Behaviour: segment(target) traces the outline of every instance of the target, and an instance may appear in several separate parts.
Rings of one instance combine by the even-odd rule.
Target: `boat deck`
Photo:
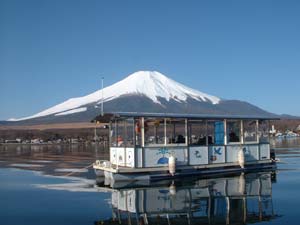
[[[164,167],[155,167],[137,168],[133,168],[121,166],[116,167],[116,165],[112,165],[111,167],[106,167],[99,165],[94,165],[93,168],[97,170],[101,170],[113,173],[124,173],[128,174],[133,173],[131,174],[138,173],[143,173],[160,172],[164,172],[162,171],[168,172],[169,170],[168,164]],[[235,167],[239,166],[239,162],[236,162],[232,163],[226,163],[210,164],[193,166],[191,165],[184,165],[176,166],[176,170],[194,170],[209,169],[227,167]],[[249,162],[245,163],[245,167],[255,165],[265,164],[269,164],[273,162],[272,160],[260,160],[262,161],[257,161]]]

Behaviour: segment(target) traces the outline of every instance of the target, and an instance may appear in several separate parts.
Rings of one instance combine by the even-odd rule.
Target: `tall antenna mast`
[[[102,95],[101,100],[102,98],[101,105],[101,116],[105,115],[104,114],[104,110],[103,105],[104,101],[103,86],[104,77],[102,77],[101,82],[102,89],[101,93]]]

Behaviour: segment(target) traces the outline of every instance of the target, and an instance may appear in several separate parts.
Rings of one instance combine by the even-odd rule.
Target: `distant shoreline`
[[[78,122],[74,123],[61,123],[49,124],[29,125],[0,125],[0,130],[44,130],[63,129],[78,129],[95,128],[95,123],[87,122]],[[97,124],[96,127],[99,128],[105,124]]]
[[[86,145],[91,144],[102,145],[106,145],[102,142],[95,142],[97,143],[88,141],[86,142],[70,143],[0,143],[0,146],[19,146],[17,145],[22,146],[48,146],[46,145],[52,146],[57,145],[55,146],[59,146],[76,145]]]
[[[71,145],[86,144],[93,143],[91,142],[80,142],[78,143],[0,143],[0,145],[4,146],[8,145],[6,146],[15,145]]]

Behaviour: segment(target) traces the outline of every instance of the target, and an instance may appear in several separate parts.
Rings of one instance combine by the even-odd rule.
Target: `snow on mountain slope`
[[[72,114],[86,111],[87,109],[87,107],[80,107],[82,108],[78,108],[70,110],[55,114],[55,116],[59,116]]]
[[[172,99],[179,102],[183,102],[190,98],[204,102],[209,102],[213,104],[217,104],[220,102],[220,98],[206,94],[181,84],[156,71],[140,71],[132,74],[120,81],[110,86],[103,89],[103,96],[104,102],[112,100],[126,94],[137,94],[146,96],[156,103],[160,104],[159,98],[163,98],[168,101]],[[102,96],[102,90],[99,90],[91,94],[82,97],[72,98],[62,103],[45,110],[32,116],[16,119],[10,119],[10,121],[17,121],[35,118],[55,114],[64,115],[64,112],[69,111],[88,104],[101,102]]]

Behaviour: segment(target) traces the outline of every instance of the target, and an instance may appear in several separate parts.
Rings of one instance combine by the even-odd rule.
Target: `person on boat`
[[[229,135],[229,142],[239,142],[239,138],[233,130],[232,129]]]
[[[179,134],[176,138],[176,139],[175,143],[179,143],[177,144],[181,143],[185,143],[185,139],[183,135]]]
[[[123,146],[123,142],[124,144],[123,139],[121,136],[118,136],[117,139],[117,145],[119,146]]]
[[[198,145],[206,145],[206,136],[201,135],[198,139],[197,144]]]
[[[136,134],[140,134],[141,132],[141,125],[139,119],[135,124],[135,130]]]

